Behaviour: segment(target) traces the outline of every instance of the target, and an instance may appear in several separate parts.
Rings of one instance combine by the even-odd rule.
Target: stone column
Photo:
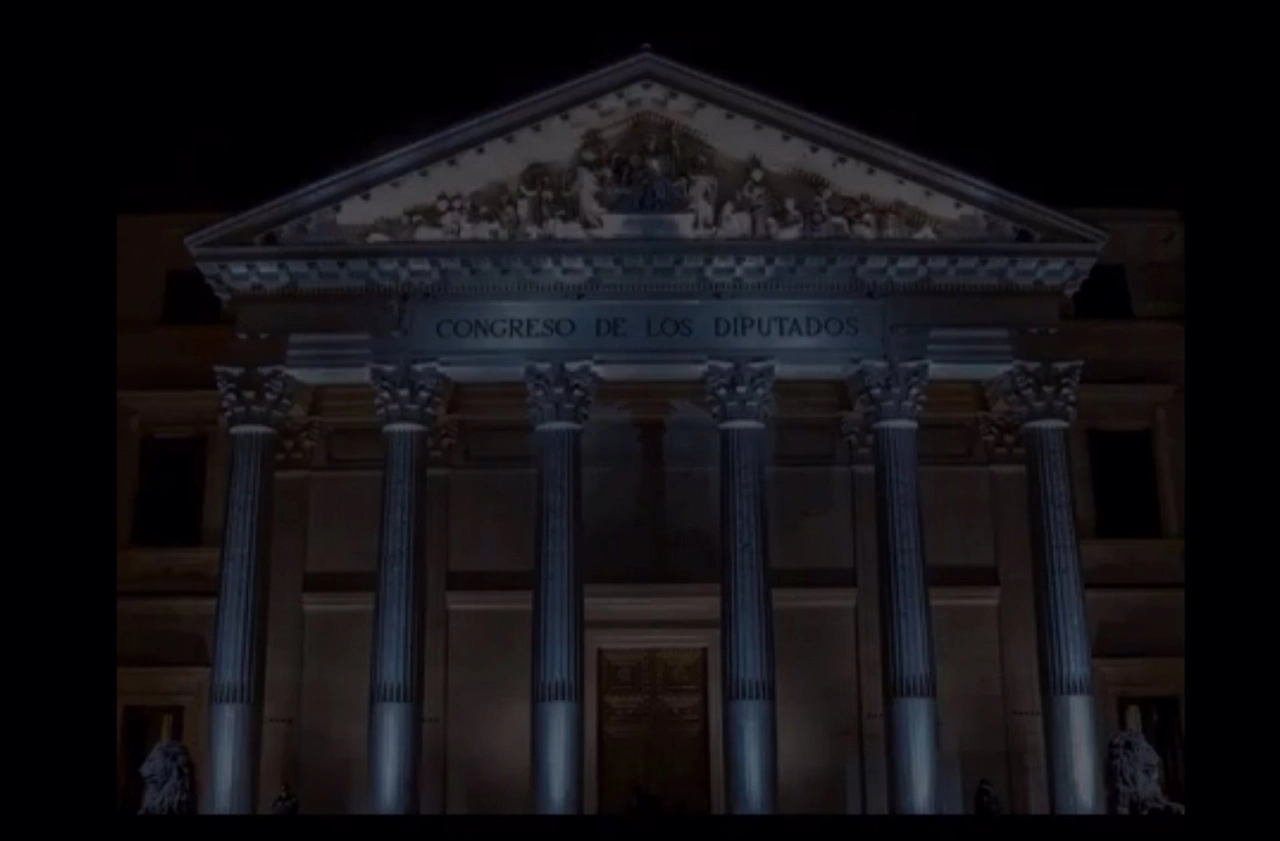
[[[927,361],[865,363],[855,379],[855,417],[871,428],[875,465],[879,608],[881,620],[882,666],[889,773],[889,809],[891,814],[933,814],[937,811],[938,749],[936,681],[918,471],[918,419],[923,406],[928,375]]]
[[[1006,374],[988,385],[988,396],[994,410],[1008,412],[1019,426],[1027,455],[1027,465],[1038,654],[1051,808],[1054,814],[1100,814],[1103,810],[1090,634],[1077,538],[1067,433],[1073,415],[1083,363],[1018,363]]]
[[[215,814],[252,814],[255,810],[261,737],[266,618],[273,468],[278,428],[292,405],[288,378],[283,368],[247,368],[217,367],[214,372],[230,437],[230,464],[213,647],[209,720],[209,781],[203,811]]]
[[[297,752],[302,693],[304,630],[303,584],[307,553],[312,454],[324,432],[317,418],[289,418],[279,429],[276,451],[273,525],[268,586],[269,595],[266,624],[266,665],[263,688],[263,730],[258,789],[258,810],[270,812],[284,786],[297,787],[299,764]]]
[[[773,369],[770,364],[712,363],[706,373],[705,384],[709,408],[720,429],[720,508],[722,568],[721,601],[721,634],[723,667],[725,768],[728,811],[732,814],[772,814],[776,805],[776,726],[772,605],[768,559],[767,515],[764,498],[768,448],[766,424],[774,412]]]
[[[430,365],[403,364],[371,366],[370,375],[375,397],[375,413],[383,433],[385,460],[371,664],[368,751],[371,813],[378,814],[417,814],[424,690],[423,681],[426,580],[425,575],[425,488],[427,476],[428,429],[436,422],[449,381]]]
[[[572,366],[558,363],[527,366],[525,374],[537,466],[537,551],[533,597],[532,708],[532,786],[536,814],[576,814],[582,811],[583,745],[583,596],[579,555],[581,543],[580,449],[582,429],[589,412],[595,377],[588,365]]]

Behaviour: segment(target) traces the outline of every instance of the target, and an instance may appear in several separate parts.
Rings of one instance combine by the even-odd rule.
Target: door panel
[[[707,660],[705,648],[678,648],[674,649],[602,649],[599,655],[598,812],[608,814],[648,811],[704,813],[710,812],[710,772],[707,709]]]

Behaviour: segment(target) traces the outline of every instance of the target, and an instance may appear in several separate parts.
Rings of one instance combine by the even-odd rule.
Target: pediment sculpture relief
[[[629,238],[928,240],[1010,241],[1029,238],[1029,233],[968,207],[952,218],[942,218],[903,199],[846,192],[829,179],[812,172],[771,167],[758,155],[739,160],[721,153],[703,137],[674,120],[653,114],[640,114],[611,129],[586,129],[567,160],[528,163],[514,178],[497,179],[473,191],[446,191],[365,224],[351,224],[338,206],[309,219],[300,233],[295,225],[293,238],[377,243],[452,240],[571,240]]]

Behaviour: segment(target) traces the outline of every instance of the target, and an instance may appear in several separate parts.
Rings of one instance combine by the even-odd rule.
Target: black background
[[[550,7],[541,22],[512,21],[507,6],[480,7],[482,18],[362,21],[357,9],[342,7],[352,21],[332,20],[322,28],[300,21],[296,28],[192,24],[190,32],[139,40],[120,55],[120,211],[245,209],[458,122],[624,58],[651,42],[652,51],[939,161],[1037,201],[1067,208],[1106,206],[1182,208],[1183,128],[1181,59],[1175,44],[1148,21],[1049,13],[1031,22],[1009,12],[982,24],[976,17],[926,27],[931,11],[889,22],[865,18],[861,6],[745,7],[705,26],[673,26],[670,15],[648,6],[595,7],[577,14]]]

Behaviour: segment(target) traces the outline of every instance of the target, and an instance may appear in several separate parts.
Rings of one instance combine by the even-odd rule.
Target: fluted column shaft
[[[730,812],[736,814],[773,814],[776,804],[776,724],[772,604],[767,552],[767,534],[764,489],[766,431],[762,424],[722,427],[720,434],[721,547],[724,554],[721,590],[721,623],[725,702],[725,753]]]
[[[447,381],[429,366],[400,364],[373,366],[370,377],[375,391],[375,411],[382,425],[385,459],[371,663],[368,751],[371,813],[378,814],[417,814],[419,810],[419,777],[421,760],[426,579],[424,526],[429,425],[436,422]]]
[[[576,814],[582,811],[583,744],[583,589],[579,554],[581,546],[581,503],[580,458],[582,428],[589,410],[593,379],[589,368],[559,365],[530,365],[526,372],[537,468],[537,551],[533,597],[532,706],[532,786],[536,814]]]
[[[875,426],[875,448],[880,598],[884,655],[884,687],[889,756],[891,810],[898,814],[932,814],[936,812],[938,763],[936,682],[928,586],[918,479],[918,432],[915,422],[891,421]]]
[[[1101,814],[1104,810],[1092,669],[1091,642],[1076,527],[1067,433],[1074,411],[1081,370],[1080,363],[1037,364],[1019,363],[990,389],[992,402],[1011,412],[1020,426],[1027,457],[1029,518],[1031,529],[1037,639],[1051,806],[1055,814]]]
[[[215,814],[252,814],[255,810],[261,730],[273,467],[279,425],[291,405],[285,373],[279,368],[219,368],[214,370],[231,438],[229,475],[212,658],[209,721],[209,783],[202,811]]]
[[[371,796],[370,811],[375,814],[417,814],[423,694],[423,643],[425,586],[422,525],[426,469],[426,428],[409,424],[391,424],[383,429],[385,454],[382,512],[374,615],[370,710],[368,742]]]
[[[928,369],[925,362],[875,363],[864,365],[856,382],[858,412],[870,427],[874,438],[879,592],[889,775],[889,809],[894,814],[934,814],[937,809],[938,764],[936,678],[919,484],[918,418],[923,406]]]
[[[777,771],[773,620],[768,558],[767,513],[765,507],[765,476],[768,449],[766,422],[773,412],[773,371],[770,366],[740,364],[712,365],[707,372],[708,402],[720,428],[720,509],[722,565],[721,619],[724,707],[724,748],[728,811],[733,814],[772,814],[776,807]]]
[[[1077,538],[1069,461],[1066,423],[1043,421],[1025,425],[1021,433],[1026,447],[1037,633],[1052,808],[1055,814],[1097,814],[1103,812],[1090,634]]]

